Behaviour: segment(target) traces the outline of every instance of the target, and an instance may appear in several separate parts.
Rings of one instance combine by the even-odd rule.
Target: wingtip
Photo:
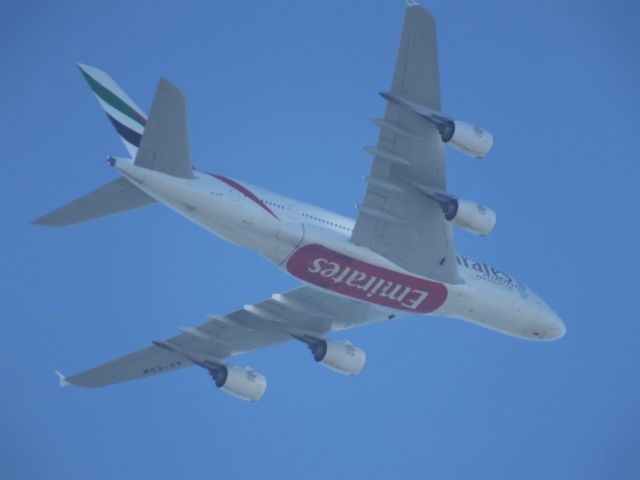
[[[84,76],[94,77],[97,75],[103,74],[105,73],[95,67],[89,66],[91,65],[84,64],[80,62],[76,62],[76,65]]]
[[[63,222],[64,223],[57,221],[48,214],[44,215],[35,219],[30,222],[31,225],[47,227],[61,227],[67,225]]]
[[[47,227],[52,226],[51,224],[47,223],[48,222],[44,219],[40,217],[40,218],[35,219],[30,222],[28,222],[32,225],[42,227]]]
[[[71,385],[71,383],[67,381],[65,376],[59,371],[58,370],[54,370],[54,371],[58,378],[60,388],[63,388],[67,386]]]
[[[85,64],[81,62],[76,62],[77,67],[82,70],[85,71],[96,70],[96,67],[91,66],[87,64]]]
[[[51,225],[47,220],[47,215],[46,215],[33,219],[30,223],[31,225],[44,226],[51,226]]]
[[[406,8],[408,12],[413,12],[412,15],[418,14],[416,13],[420,11],[422,15],[425,15],[432,20],[431,21],[435,22],[435,18],[432,12],[421,4],[421,3],[415,0],[405,0]]]

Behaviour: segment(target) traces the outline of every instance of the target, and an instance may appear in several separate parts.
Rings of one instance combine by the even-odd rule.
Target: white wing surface
[[[220,363],[224,358],[291,340],[297,337],[307,336],[323,338],[325,333],[371,322],[388,319],[389,313],[372,305],[331,295],[309,287],[301,287],[286,293],[273,295],[271,299],[254,305],[250,305],[224,316],[212,316],[208,322],[194,328],[182,328],[184,333],[149,347],[91,369],[63,379],[65,383],[88,387],[99,387],[156,375],[186,367],[196,363]]]
[[[438,204],[424,195],[416,186],[446,192],[446,177],[444,159],[444,145],[435,126],[392,97],[398,98],[440,112],[440,93],[435,21],[432,15],[417,4],[407,8],[397,60],[390,93],[382,96],[389,99],[384,118],[373,122],[381,128],[377,147],[366,147],[374,159],[365,194],[351,239],[355,243],[369,248],[409,271],[433,279],[451,283],[459,282],[453,242],[452,228]]]

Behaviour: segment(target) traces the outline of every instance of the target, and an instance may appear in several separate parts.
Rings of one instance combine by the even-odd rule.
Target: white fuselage
[[[338,295],[374,304],[379,308],[388,309],[391,315],[424,314],[458,318],[514,336],[536,340],[551,340],[561,337],[565,331],[564,323],[533,291],[504,272],[489,265],[458,255],[459,270],[462,283],[448,284],[418,276],[399,267],[373,251],[350,242],[354,220],[226,177],[194,171],[194,179],[182,179],[133,165],[130,160],[118,159],[114,166],[122,175],[151,196],[189,219],[228,241],[255,250],[286,272],[308,285]]]

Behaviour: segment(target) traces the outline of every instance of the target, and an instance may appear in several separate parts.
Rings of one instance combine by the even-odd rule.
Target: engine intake
[[[456,150],[468,156],[478,158],[482,158],[488,155],[493,145],[493,135],[486,130],[468,123],[460,121],[439,118],[434,120],[443,141]]]
[[[352,345],[350,342],[333,342],[322,339],[310,345],[311,350],[315,360],[330,369],[336,372],[347,375],[356,375],[360,373],[366,362],[366,353],[361,349]]]
[[[494,211],[476,202],[462,199],[452,199],[443,205],[443,211],[447,220],[452,221],[460,227],[465,230],[476,235],[487,235],[491,233],[495,227],[497,219],[496,214]]]
[[[267,387],[267,378],[248,367],[243,368],[232,366],[224,365],[217,368],[209,370],[212,377],[217,387],[221,390],[237,398],[249,401],[259,401],[263,396]]]

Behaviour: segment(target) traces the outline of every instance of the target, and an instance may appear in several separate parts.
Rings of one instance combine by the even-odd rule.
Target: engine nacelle
[[[263,396],[267,387],[267,378],[247,367],[245,368],[225,365],[210,371],[217,387],[223,391],[237,398],[249,401],[259,401]]]
[[[465,230],[476,235],[489,235],[495,227],[497,219],[494,211],[478,203],[472,201],[461,199],[450,199],[443,209],[447,220],[452,221],[460,227]]]
[[[438,126],[443,142],[448,143],[451,147],[468,156],[478,158],[483,158],[489,153],[493,145],[493,135],[488,131],[481,128],[465,122],[451,120],[447,120],[445,123]]]
[[[479,158],[485,157],[490,151],[493,145],[493,135],[488,131],[465,122],[450,119],[437,111],[420,104],[416,103],[401,95],[389,92],[382,92],[381,95],[388,101],[399,104],[411,110],[420,116],[433,123],[436,127],[444,143],[448,143],[455,149],[468,156]]]
[[[356,375],[360,373],[366,362],[366,353],[361,349],[354,346],[349,342],[334,342],[325,340],[321,340],[310,347],[315,358],[314,359],[333,371],[347,375]]]

